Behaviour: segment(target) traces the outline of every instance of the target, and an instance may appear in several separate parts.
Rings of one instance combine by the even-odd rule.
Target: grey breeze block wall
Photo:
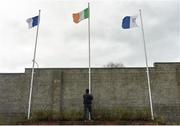
[[[82,96],[86,88],[88,88],[88,68],[39,68],[35,69],[35,73],[33,89],[32,102],[32,112],[43,110],[52,110],[58,112],[62,112],[68,110],[78,110],[82,111],[83,107],[83,101]],[[147,81],[146,74],[146,68],[125,68],[92,68],[92,93],[94,97],[93,106],[94,109],[102,108],[107,109],[119,107],[140,108],[149,108],[149,101]],[[154,111],[155,116],[161,116],[165,117],[169,121],[180,122],[180,63],[155,63],[153,67],[150,68],[150,74],[152,94],[153,105]],[[27,112],[29,92],[31,73],[31,69],[27,68],[24,73],[0,73],[0,97],[1,95],[0,104],[0,115],[13,116],[17,115],[21,115],[26,116]]]

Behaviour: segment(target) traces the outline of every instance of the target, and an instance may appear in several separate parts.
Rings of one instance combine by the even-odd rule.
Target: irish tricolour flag
[[[75,23],[79,23],[80,21],[85,19],[88,18],[89,18],[89,8],[87,8],[82,11],[78,13],[74,13],[73,16],[73,20]]]

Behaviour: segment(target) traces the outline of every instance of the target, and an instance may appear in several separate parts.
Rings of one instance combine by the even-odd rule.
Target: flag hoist
[[[34,54],[32,62],[33,62],[32,69],[31,77],[30,86],[29,98],[28,109],[28,114],[27,118],[30,119],[31,108],[32,94],[33,87],[34,73],[34,67],[36,62],[35,58],[36,60],[36,52],[37,44],[38,36],[39,28],[40,18],[40,14],[41,10],[39,10],[39,15],[31,18],[29,18],[26,20],[29,26],[29,28],[33,28],[33,27],[37,26],[36,33],[35,43]]]

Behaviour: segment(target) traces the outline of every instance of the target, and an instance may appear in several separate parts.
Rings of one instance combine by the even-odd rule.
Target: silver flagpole
[[[146,63],[146,67],[147,79],[148,83],[149,97],[150,104],[151,114],[151,119],[154,120],[153,108],[152,103],[152,98],[151,91],[150,80],[149,73],[148,62],[146,48],[145,37],[144,33],[143,22],[141,13],[141,9],[139,9],[141,22],[141,26],[143,39],[144,47],[145,57]]]
[[[34,71],[35,62],[36,54],[37,43],[39,28],[40,18],[40,14],[41,10],[39,10],[39,15],[37,28],[36,35],[35,43],[34,54],[33,60],[32,71],[31,77],[30,88],[29,98],[28,111],[28,119],[30,119],[31,107],[32,93],[33,85]]]
[[[91,92],[91,50],[90,46],[91,48],[90,41],[90,3],[88,2],[89,18],[88,16],[88,33],[89,47],[89,92],[91,95],[92,90]],[[89,111],[89,120],[91,120],[91,116]]]
[[[89,91],[91,95],[91,50],[90,46],[91,48],[90,41],[90,3],[88,2],[89,15],[88,22],[88,33],[89,47]]]

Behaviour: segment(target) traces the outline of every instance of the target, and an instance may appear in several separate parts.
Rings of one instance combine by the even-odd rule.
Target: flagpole
[[[34,51],[34,55],[33,59],[32,63],[33,61],[32,70],[31,76],[30,89],[29,97],[28,112],[28,119],[30,119],[31,106],[32,96],[33,83],[34,77],[34,68],[35,64],[36,52],[37,45],[38,35],[39,29],[40,15],[41,10],[39,10],[39,15],[37,28],[36,33],[35,46]]]
[[[145,37],[144,33],[143,22],[141,13],[141,9],[139,9],[141,22],[141,26],[143,39],[144,47],[145,56],[146,64],[146,69],[147,77],[148,85],[149,97],[150,103],[151,115],[151,119],[154,120],[153,108],[152,104],[152,100],[151,89],[150,82],[149,71],[148,64],[147,53],[146,48]]]
[[[88,19],[88,38],[89,42],[88,40],[89,48],[89,93],[91,94],[92,93],[91,86],[91,50],[90,46],[91,48],[90,41],[90,3],[88,2],[89,18]],[[89,111],[89,120],[91,120],[91,116]]]
[[[88,36],[89,44],[88,42],[89,46],[89,92],[91,95],[91,50],[90,46],[91,48],[90,41],[90,3],[88,2],[89,15],[88,22]]]

